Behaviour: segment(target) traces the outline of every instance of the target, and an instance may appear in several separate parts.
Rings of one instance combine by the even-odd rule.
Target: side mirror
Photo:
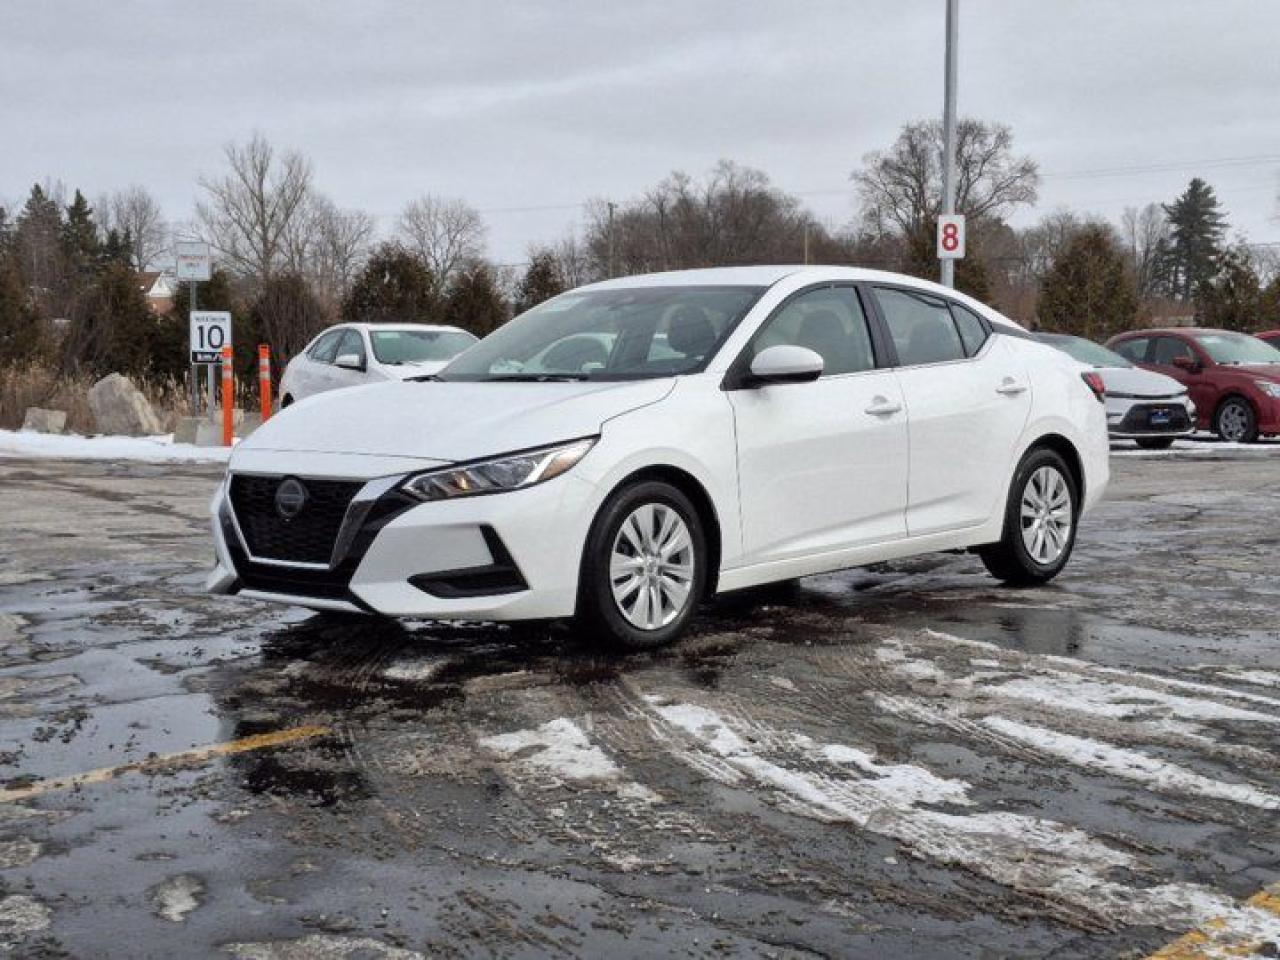
[[[357,353],[338,355],[334,362],[335,366],[346,369],[361,371],[365,370],[366,366],[364,361]]]
[[[1196,373],[1201,369],[1201,365],[1193,358],[1183,355],[1172,357],[1172,365],[1188,373]]]
[[[751,363],[749,383],[753,385],[800,383],[816,380],[823,373],[824,363],[822,356],[813,350],[795,345],[776,345],[765,349],[755,356]]]

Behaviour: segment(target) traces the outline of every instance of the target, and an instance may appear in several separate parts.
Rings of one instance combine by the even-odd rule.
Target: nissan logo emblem
[[[283,480],[277,488],[274,499],[276,512],[284,520],[292,520],[302,511],[308,501],[308,492],[304,485],[297,479],[290,477]]]

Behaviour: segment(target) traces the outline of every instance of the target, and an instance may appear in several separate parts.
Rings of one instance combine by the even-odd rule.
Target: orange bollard
[[[233,441],[234,425],[234,390],[233,351],[231,345],[222,347],[222,406],[223,446],[231,446]]]
[[[270,355],[269,345],[259,344],[259,386],[262,422],[266,423],[272,413],[272,393]]]

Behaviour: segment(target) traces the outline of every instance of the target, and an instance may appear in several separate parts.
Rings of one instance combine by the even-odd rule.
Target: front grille
[[[237,521],[252,555],[260,558],[300,563],[326,564],[330,561],[336,539],[350,502],[363,485],[359,482],[298,478],[307,491],[306,502],[296,516],[285,520],[277,510],[275,500],[277,489],[286,478],[244,475],[232,475],[230,489],[230,499]]]
[[[1168,404],[1156,403],[1152,404],[1138,404],[1131,407],[1117,429],[1127,433],[1177,433],[1186,432],[1192,426],[1184,406],[1180,403]],[[1164,423],[1152,423],[1152,414],[1155,412],[1167,413],[1168,417]]]

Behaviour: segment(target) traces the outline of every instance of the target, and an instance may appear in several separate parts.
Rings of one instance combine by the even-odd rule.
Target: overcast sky
[[[556,240],[581,219],[581,203],[590,197],[627,200],[675,168],[701,175],[721,156],[762,169],[833,225],[851,219],[855,203],[847,178],[865,152],[890,144],[903,122],[941,114],[944,0],[773,0],[626,0],[622,2],[321,2],[140,2],[83,0],[2,0],[0,21],[0,200],[19,203],[33,182],[57,178],[91,196],[136,182],[151,189],[172,219],[190,217],[200,175],[220,172],[222,145],[260,131],[278,145],[299,148],[313,160],[317,185],[340,205],[367,209],[389,231],[403,202],[425,192],[462,197],[486,214],[490,254],[500,261],[521,261],[530,242]],[[1044,175],[1038,208],[1017,218],[1023,224],[1061,205],[1116,218],[1125,206],[1172,198],[1197,173],[1215,186],[1235,227],[1256,242],[1280,240],[1277,201],[1280,179],[1280,3],[1275,0],[961,0],[959,112],[1012,125],[1017,149],[1036,158]]]

